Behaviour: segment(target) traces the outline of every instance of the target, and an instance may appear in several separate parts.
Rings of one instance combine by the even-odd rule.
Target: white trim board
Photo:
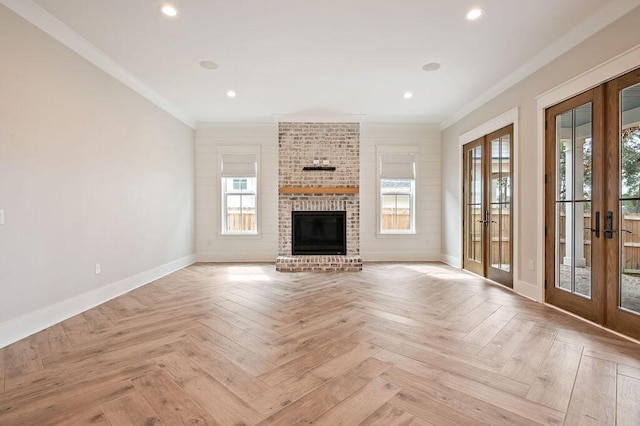
[[[113,283],[25,315],[0,325],[0,349],[15,342],[101,304],[185,267],[195,263],[195,255],[190,255]]]
[[[518,119],[518,108],[516,107],[478,126],[459,136],[460,147],[466,144],[507,126],[514,123],[514,145],[517,138],[516,128]]]
[[[523,281],[514,279],[514,289],[517,288],[516,293],[522,296],[537,302],[544,303],[540,296],[541,292],[541,286]]]
[[[458,178],[458,187],[461,192],[463,184],[462,182],[464,166],[463,161],[463,146],[468,143],[507,126],[513,124],[513,166],[512,187],[516,189],[516,201],[513,205],[513,216],[512,220],[513,240],[513,276],[514,290],[516,293],[526,295],[528,298],[532,292],[524,282],[519,280],[519,268],[518,264],[519,254],[519,204],[520,197],[518,192],[519,188],[519,109],[516,107],[494,118],[459,136],[458,153],[460,172]],[[464,254],[461,246],[459,254],[458,261],[461,269]],[[463,241],[462,228],[460,230],[459,241]],[[453,255],[448,257],[455,259]],[[459,209],[462,211],[462,204]],[[465,201],[461,199],[461,204]]]
[[[380,251],[376,252],[368,252],[363,256],[363,262],[441,262],[440,256],[436,251],[432,252],[426,251],[422,253],[392,253],[385,251]]]
[[[462,269],[462,262],[460,258],[442,253],[441,255],[440,253],[440,261],[448,265],[457,269]]]
[[[538,110],[546,108],[571,98],[603,83],[624,74],[632,69],[637,68],[640,63],[640,43],[632,48],[589,70],[546,92],[536,97],[537,105]]]
[[[537,249],[536,258],[536,264],[538,265],[536,277],[539,289],[537,301],[544,302],[545,298],[544,279],[545,271],[544,252],[545,253],[544,241],[545,225],[544,209],[545,203],[545,185],[543,184],[545,177],[545,165],[544,161],[545,149],[545,110],[538,107],[537,116],[537,147],[536,151],[537,157],[537,182],[539,182],[539,187],[536,199],[537,212],[536,219],[539,227],[536,239]]]
[[[544,158],[545,154],[545,109],[579,94],[637,68],[640,63],[640,44],[614,57],[574,78],[536,97],[537,103],[537,182],[544,182],[545,168]],[[538,250],[537,255],[537,263],[539,267],[537,271],[537,280],[540,286],[539,293],[540,301],[544,301],[544,237],[545,219],[544,215],[545,203],[544,185],[540,185],[537,196],[537,221],[539,228],[537,235]]]
[[[110,57],[34,2],[30,0],[0,0],[2,4],[47,34],[123,84],[191,128],[196,129],[196,121],[188,115],[184,113],[120,65]]]

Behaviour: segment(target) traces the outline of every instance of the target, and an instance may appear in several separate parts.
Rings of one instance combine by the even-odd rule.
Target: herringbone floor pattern
[[[362,273],[275,273],[273,265],[196,264],[118,298],[0,350],[0,425],[94,424],[117,425],[298,425],[441,425],[558,424],[637,425],[640,414],[640,346],[442,264],[418,263],[414,264],[367,264]]]

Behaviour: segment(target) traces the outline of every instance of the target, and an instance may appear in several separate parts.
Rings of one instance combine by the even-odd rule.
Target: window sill
[[[217,235],[217,239],[222,240],[240,240],[245,239],[252,240],[261,239],[262,237],[261,233],[227,233],[223,234],[222,232]]]
[[[405,239],[418,238],[418,236],[416,232],[409,232],[387,233],[383,233],[377,232],[376,234],[376,238],[383,239]]]

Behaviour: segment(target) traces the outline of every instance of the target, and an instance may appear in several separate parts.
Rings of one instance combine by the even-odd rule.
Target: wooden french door
[[[464,146],[463,151],[464,172],[463,187],[464,206],[463,229],[463,268],[488,278],[509,287],[513,287],[512,260],[512,201],[513,197],[512,178],[512,162],[513,126],[511,125],[483,137]]]
[[[546,223],[545,227],[546,237],[546,301],[595,322],[601,322],[603,314],[604,239],[603,230],[604,195],[603,166],[604,151],[602,109],[603,91],[601,86],[546,110]]]
[[[546,142],[545,273],[546,301],[588,319],[633,337],[640,338],[640,70],[636,70],[546,110]]]
[[[605,237],[607,245],[606,272],[606,300],[605,325],[630,336],[640,339],[640,68],[615,80],[608,82],[606,86],[606,109],[607,131],[606,136],[608,151],[606,157],[605,166],[608,171],[606,197],[607,212],[605,218]]]

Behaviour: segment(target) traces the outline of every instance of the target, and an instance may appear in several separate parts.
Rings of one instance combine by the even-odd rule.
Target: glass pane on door
[[[591,234],[589,230],[591,219],[591,203],[587,202],[575,202],[574,207],[574,220],[576,237],[574,251],[575,261],[574,266],[575,293],[590,298],[591,296],[591,265],[590,238]]]
[[[511,175],[510,152],[511,138],[509,133],[490,141],[490,147],[491,151],[490,180],[491,187],[490,192],[490,266],[494,268],[509,272],[511,267],[510,250],[511,220],[510,216],[511,190]]]
[[[556,116],[556,133],[556,226],[556,274],[555,287],[590,299],[592,290],[591,275],[591,267],[590,232],[586,229],[591,227],[591,206],[592,188],[591,175],[593,167],[592,152],[592,104],[588,103]]]
[[[484,220],[482,209],[482,148],[478,146],[467,151],[467,164],[469,188],[468,193],[466,217],[467,229],[467,259],[482,263],[482,234],[483,228],[482,220]]]
[[[570,261],[568,266],[564,264],[565,259],[571,259],[567,255],[567,246],[565,236],[573,233],[572,228],[568,233],[566,228],[567,224],[566,217],[572,217],[572,204],[568,203],[556,203],[556,251],[556,277],[555,282],[557,288],[571,292],[573,288],[574,276]]]
[[[622,90],[620,102],[621,120],[619,175],[620,179],[620,194],[619,205],[620,231],[617,236],[619,242],[620,258],[619,297],[618,306],[628,311],[640,314],[640,84]]]

